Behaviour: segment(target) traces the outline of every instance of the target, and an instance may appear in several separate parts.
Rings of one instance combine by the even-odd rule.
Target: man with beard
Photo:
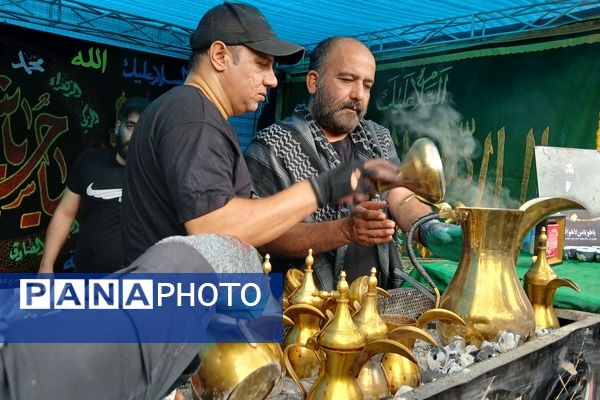
[[[309,215],[320,205],[338,203],[341,199],[351,201],[368,199],[367,193],[375,193],[374,181],[384,181],[395,186],[399,183],[397,165],[382,159],[350,162],[301,182],[271,196],[255,199],[251,191],[252,183],[235,131],[227,119],[253,111],[266,99],[268,89],[278,85],[274,70],[275,63],[294,64],[303,57],[304,48],[276,37],[268,22],[259,10],[247,4],[226,2],[214,7],[204,14],[190,38],[191,55],[189,72],[183,85],[173,88],[155,100],[140,119],[131,145],[123,190],[123,241],[125,264],[129,263],[162,238],[175,235],[211,233],[235,236],[252,246],[261,246],[278,237]]]
[[[146,98],[132,97],[122,105],[115,126],[118,144],[116,149],[91,149],[83,153],[78,157],[69,174],[66,188],[49,224],[46,236],[45,245],[39,272],[53,272],[56,259],[69,233],[70,227],[79,212],[80,231],[75,254],[75,272],[114,272],[122,266],[121,229],[120,209],[124,172],[129,144],[135,126],[141,114],[149,103]]]
[[[389,131],[382,126],[363,118],[367,110],[371,88],[374,83],[376,66],[374,57],[366,46],[353,38],[333,37],[320,42],[311,53],[306,82],[310,98],[308,105],[297,105],[292,116],[257,133],[246,152],[246,162],[251,173],[255,189],[260,196],[267,196],[297,182],[331,169],[344,162],[381,158],[399,163]],[[343,267],[349,281],[369,273],[370,267],[377,266],[379,273],[379,287],[396,288],[402,281],[401,261],[393,239],[397,225],[405,232],[417,218],[431,213],[430,208],[416,199],[408,189],[397,187],[373,200],[360,203],[352,209],[327,205],[318,209],[307,220],[260,249],[271,254],[272,260],[287,259],[282,263],[273,263],[278,271],[300,266],[308,248],[312,248],[315,256],[314,272],[319,286],[326,290],[332,290]],[[461,227],[447,225],[435,220],[422,225],[419,236],[421,243],[433,245],[454,242],[461,247]]]
[[[573,161],[571,159],[565,164],[563,172],[564,172],[563,177],[564,182],[562,188],[564,192],[564,195],[572,195],[576,190],[576,183],[578,179],[575,169]]]

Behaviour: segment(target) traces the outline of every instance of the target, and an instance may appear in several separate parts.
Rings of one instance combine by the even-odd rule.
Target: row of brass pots
[[[342,275],[338,291],[331,294],[321,292],[317,298],[323,300],[336,296],[337,307],[332,318],[319,330],[317,322],[326,320],[316,307],[302,304],[292,305],[284,313],[296,322],[286,337],[284,358],[288,372],[310,399],[348,398],[355,399],[375,399],[395,393],[400,386],[405,385],[416,387],[420,385],[420,369],[411,351],[415,339],[420,339],[436,346],[435,340],[421,328],[433,320],[448,319],[461,323],[461,319],[450,311],[435,309],[427,311],[417,320],[397,315],[380,316],[377,310],[377,295],[390,295],[377,287],[376,270],[372,269],[370,277],[362,277],[354,281],[348,289],[342,289],[347,285]],[[317,369],[319,372],[316,382],[307,394],[299,379],[311,377]],[[312,272],[308,262],[305,279],[310,284]],[[304,318],[309,318],[312,325],[302,325]],[[350,301],[358,311],[351,315]],[[295,302],[290,295],[290,304]],[[303,344],[301,337],[307,338]],[[357,346],[364,343],[363,349]]]
[[[386,323],[381,319],[376,310],[376,293],[386,293],[377,287],[374,270],[371,279],[372,292],[365,297],[362,308],[355,299],[355,307],[361,310],[353,316],[358,326],[353,321],[348,303],[348,290],[344,288],[345,280],[340,281],[342,289],[338,291],[335,314],[328,313],[329,319],[316,307],[308,305],[292,305],[285,312],[301,325],[312,317],[321,322],[327,321],[322,328],[317,327],[317,333],[308,337],[304,344],[290,343],[283,354],[278,344],[223,343],[204,346],[200,354],[203,361],[199,370],[191,380],[195,398],[214,399],[265,398],[281,380],[285,368],[300,386],[300,381],[295,371],[306,374],[310,370],[318,369],[320,373],[307,398],[323,399],[327,398],[372,399],[394,393],[400,385],[412,385],[416,387],[420,384],[420,370],[410,350],[416,338],[435,344],[431,336],[419,328],[434,319],[454,316],[446,310],[430,310],[417,320],[395,315],[384,316]],[[296,323],[288,333],[286,339],[303,337],[303,331]],[[321,293],[320,300],[336,295]],[[295,355],[296,367],[289,362]],[[377,333],[371,327],[378,324]],[[310,356],[317,360],[314,366]]]
[[[541,310],[539,314],[554,323],[548,304],[548,297],[561,285],[575,288],[574,284],[553,278],[541,283],[542,289],[534,289],[541,281],[530,276],[527,284],[532,296],[530,301],[519,281],[515,269],[517,254],[525,234],[540,220],[560,210],[582,208],[580,204],[569,199],[555,198],[530,200],[517,210],[459,207],[452,216],[460,222],[463,229],[463,254],[456,273],[441,299],[440,307],[456,314],[458,318],[438,319],[438,332],[444,343],[449,343],[454,335],[459,335],[478,346],[484,340],[493,341],[501,330],[507,330],[520,334],[523,342],[533,335],[538,312],[534,313],[531,303]],[[377,339],[367,343],[363,335],[356,339],[349,307],[350,295],[346,279],[341,279],[337,294],[329,294],[329,298],[336,298],[337,312],[319,332],[319,325],[328,319],[323,311],[327,296],[313,296],[317,290],[308,261],[313,257],[307,257],[307,269],[299,286],[289,293],[286,314],[296,322],[286,337],[285,364],[288,371],[298,381],[309,374],[318,366],[320,375],[307,397],[312,398],[363,398],[358,394],[369,391],[361,389],[357,382],[360,371],[355,369],[357,365],[363,366],[374,353],[386,353],[381,364],[398,366],[402,363],[389,361],[399,354],[417,369],[404,382],[419,382],[418,369],[408,347],[390,339]],[[268,365],[272,379],[258,378],[261,382],[253,387],[257,388],[254,398],[262,398],[261,393],[267,394],[281,377],[282,369],[281,354],[267,345],[256,345],[249,353],[261,353],[263,362],[250,361],[246,363],[250,372],[242,379],[245,386],[253,372]],[[221,357],[222,362],[209,369],[208,374],[221,371],[230,378],[234,375],[226,357]],[[393,335],[406,336],[406,340],[423,339],[424,335],[405,330]],[[250,388],[237,389],[236,385],[226,398],[235,399],[235,393],[249,394]],[[239,347],[221,351],[234,353],[235,365],[240,364]],[[299,282],[299,273],[285,278]],[[363,382],[376,381],[373,376],[366,376]],[[392,394],[397,387],[391,385],[387,387]],[[389,376],[393,368],[384,369]],[[249,356],[248,361],[261,358]],[[236,382],[222,384],[223,388]],[[211,381],[222,382],[211,377]]]
[[[380,319],[376,309],[376,285],[375,270],[369,280],[369,293],[359,312],[352,317],[349,301],[349,287],[342,272],[338,286],[338,290],[331,293],[320,293],[319,298],[335,298],[337,305],[335,313],[317,333],[307,339],[306,344],[294,343],[285,348],[284,359],[288,373],[299,386],[308,399],[358,399],[371,398],[371,392],[389,393],[388,385],[380,365],[375,359],[380,360],[383,353],[392,353],[402,357],[407,357],[411,362],[416,363],[411,351],[404,345],[388,338],[386,325]],[[318,362],[319,375],[310,390],[306,392],[290,360],[290,354],[296,354],[296,349],[305,349],[313,352]],[[373,379],[367,383],[371,386],[365,388],[361,386],[360,379],[361,374]],[[367,372],[363,374],[364,369],[375,369],[376,373]],[[373,317],[379,318],[377,322]]]

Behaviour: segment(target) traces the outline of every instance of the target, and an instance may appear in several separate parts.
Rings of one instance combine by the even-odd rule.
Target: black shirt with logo
[[[124,167],[116,161],[116,151],[112,149],[91,149],[81,154],[75,162],[68,175],[67,186],[71,191],[81,196],[81,201],[78,214],[79,228],[79,235],[75,255],[75,271],[80,272],[114,272],[122,266],[121,231],[120,212],[122,188],[124,177]]]

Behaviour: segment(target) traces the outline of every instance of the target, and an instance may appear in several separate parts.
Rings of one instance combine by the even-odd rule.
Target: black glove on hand
[[[371,182],[367,180],[368,174],[364,167],[364,161],[352,161],[322,173],[309,179],[317,198],[319,208],[329,204],[335,204],[344,197],[358,193],[362,194],[375,193],[375,189]],[[357,170],[361,173],[355,187],[352,186],[352,174]]]
[[[419,226],[419,241],[432,252],[435,256],[455,261],[459,260],[462,254],[462,228],[458,225],[448,224],[435,219],[424,223]]]

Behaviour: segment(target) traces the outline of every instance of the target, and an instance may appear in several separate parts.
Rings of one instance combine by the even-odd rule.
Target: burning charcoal
[[[465,347],[465,352],[473,356],[475,356],[478,351],[479,353],[479,349],[477,346],[470,344]]]
[[[484,340],[481,345],[480,350],[482,350],[487,347],[493,347],[494,345],[494,343],[493,342],[489,342],[486,340]]]
[[[472,355],[468,353],[463,353],[462,355],[461,353],[459,360],[460,364],[463,368],[468,366],[474,363],[475,361],[475,357]]]
[[[442,369],[443,374],[451,374],[459,371],[463,369],[462,368],[457,360],[453,359],[448,359],[447,363],[446,363]]]
[[[423,384],[435,381],[439,378],[443,377],[442,373],[438,371],[434,371],[427,369],[423,369],[422,372],[421,379]]]
[[[465,347],[464,342],[458,341],[452,341],[452,342],[445,346],[444,348],[448,356],[460,355],[464,350]]]
[[[458,355],[458,351],[452,342],[448,345],[443,348],[448,358],[456,358],[457,353]]]
[[[465,339],[460,336],[454,336],[452,339],[451,345],[452,343],[458,351],[458,353],[463,353],[465,352],[466,344],[466,339]]]
[[[394,395],[394,397],[398,397],[402,398],[400,396],[413,390],[414,388],[411,387],[406,385],[401,385],[403,386],[400,386]]]
[[[556,330],[556,329],[543,328],[539,328],[535,330],[535,333],[536,337],[541,337],[549,334]]]
[[[413,355],[414,355],[420,368],[423,369],[427,369],[428,367],[427,358],[428,354],[431,349],[426,350],[426,349],[419,347],[415,347],[413,351]]]
[[[423,351],[427,352],[434,347],[430,344],[424,341],[417,339],[416,339],[413,347],[413,351]]]
[[[447,358],[444,349],[431,349],[427,355],[427,366],[432,370],[437,370],[441,368],[445,363]]]
[[[499,337],[498,341],[494,347],[499,353],[504,353],[517,347],[520,339],[520,335],[512,332],[506,331],[501,331]]]
[[[493,357],[497,355],[497,354],[492,346],[489,345],[485,347],[482,346],[482,348],[477,354],[474,358],[478,361],[483,361]]]

